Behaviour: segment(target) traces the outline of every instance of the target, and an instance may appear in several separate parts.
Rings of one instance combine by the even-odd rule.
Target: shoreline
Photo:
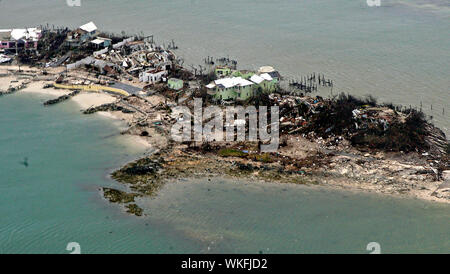
[[[336,191],[340,191],[343,193],[348,193],[354,195],[362,194],[365,195],[375,195],[382,198],[403,199],[414,200],[431,203],[437,205],[449,205],[450,201],[441,199],[431,199],[408,195],[393,194],[374,191],[369,189],[361,189],[345,186],[329,184],[325,185],[315,184],[301,184],[286,182],[287,183],[279,182],[269,182],[261,179],[241,178],[237,178],[229,176],[223,176],[219,174],[213,177],[231,183],[237,182],[243,184],[250,185],[255,184],[255,186],[274,186],[281,187],[285,186],[289,188],[303,187],[308,190],[319,191],[327,191],[331,192]],[[182,184],[185,182],[199,184],[205,184],[212,183],[212,179],[205,175],[204,177],[192,177],[167,180],[163,187],[169,184]],[[155,197],[156,197],[160,194],[158,193]]]
[[[117,98],[109,94],[97,92],[91,92],[83,91],[77,95],[69,99],[75,103],[81,110],[85,110],[91,107],[96,107],[105,104],[113,103],[117,101]],[[45,85],[53,83],[53,81],[49,81],[39,80],[35,81],[33,80],[27,84],[27,86],[19,91],[24,93],[39,94],[57,97],[70,94],[70,90],[57,89],[51,88],[44,88]],[[124,114],[120,112],[98,111],[97,113],[103,117],[126,123],[128,126],[132,123],[132,119],[131,115]],[[124,139],[132,141],[134,145],[138,145],[147,150],[153,147],[146,139],[139,136],[127,134],[122,134]],[[17,77],[11,76],[0,77],[0,90],[5,90],[9,87],[10,82],[16,80]],[[27,66],[21,66],[21,70],[26,71],[32,71],[38,74],[39,70],[35,68],[31,68]],[[8,67],[4,66],[0,66],[0,74],[5,73],[6,70],[11,70],[12,68],[19,69],[15,66]]]
[[[108,104],[120,105],[124,108],[138,106],[132,114],[121,111],[94,111],[105,117],[127,123],[127,129],[121,133],[126,139],[150,151],[152,147],[157,152],[126,165],[110,174],[112,178],[125,185],[131,192],[126,192],[104,187],[100,193],[109,201],[121,204],[130,213],[141,217],[144,213],[134,202],[134,197],[152,197],[169,180],[197,178],[209,178],[226,174],[226,178],[236,180],[259,181],[274,184],[300,184],[354,192],[375,193],[401,198],[413,198],[433,202],[450,203],[450,184],[444,188],[442,198],[434,195],[445,182],[434,179],[432,172],[419,164],[408,163],[408,155],[402,155],[396,160],[397,155],[387,157],[385,152],[382,156],[361,153],[354,148],[337,150],[335,152],[343,151],[353,156],[334,155],[334,152],[326,154],[318,153],[326,148],[318,142],[312,142],[298,135],[289,136],[291,142],[287,148],[280,148],[280,155],[221,155],[219,150],[234,146],[230,144],[222,144],[215,150],[205,150],[201,146],[192,148],[183,144],[175,145],[169,141],[167,130],[170,125],[171,116],[166,106],[168,98],[161,95],[153,95],[146,99],[135,96],[120,98],[101,92],[82,92],[70,98],[83,110],[94,108]],[[27,82],[27,86],[17,92],[39,93],[57,97],[68,94],[72,91],[43,87],[54,81],[29,79],[22,80]],[[289,163],[277,164],[284,161],[282,157],[301,162],[302,173],[293,173]],[[256,151],[254,144],[235,144],[234,149]],[[13,80],[14,76],[0,77],[0,90],[5,89],[7,83]],[[37,76],[39,70],[22,67]],[[150,123],[140,125],[143,116]],[[380,168],[377,164],[370,166],[374,160],[385,167]],[[146,174],[139,174],[140,170],[145,170]],[[401,176],[396,173],[407,170]],[[380,173],[373,181],[374,173]],[[129,168],[133,170],[130,174],[126,174]],[[56,67],[55,72],[62,69]],[[144,105],[144,111],[139,109]]]
[[[385,195],[396,198],[406,198],[445,204],[450,204],[450,197],[438,197],[433,195],[442,183],[442,181],[437,181],[418,179],[423,181],[414,180],[408,185],[404,182],[398,187],[390,182],[375,184],[363,178],[351,178],[333,171],[325,172],[320,169],[311,168],[304,174],[281,172],[267,165],[261,168],[248,170],[248,166],[240,158],[235,158],[224,160],[211,154],[207,155],[193,154],[192,152],[184,153],[180,150],[170,151],[170,155],[165,154],[155,155],[135,161],[114,172],[112,178],[126,186],[130,191],[120,191],[107,197],[112,202],[116,202],[120,204],[127,204],[126,199],[130,195],[136,195],[136,197],[155,197],[166,182],[196,179],[212,180],[217,177],[246,182],[261,182],[280,185],[286,184],[311,186],[320,189],[348,191],[355,193],[363,193]],[[141,169],[146,169],[146,173],[140,173]],[[130,202],[134,203],[134,199]]]

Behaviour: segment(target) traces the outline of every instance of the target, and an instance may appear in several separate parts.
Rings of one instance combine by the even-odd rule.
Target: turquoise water
[[[87,116],[80,114],[79,107],[70,101],[46,108],[41,105],[48,97],[43,95],[17,93],[0,99],[0,253],[69,253],[65,249],[68,242],[79,242],[82,253],[193,253],[318,253],[368,253],[365,246],[370,242],[380,242],[382,252],[428,252],[439,253],[450,252],[450,206],[422,201],[298,186],[227,181],[219,178],[200,181],[185,181],[167,184],[155,199],[142,199],[137,201],[149,216],[139,218],[126,214],[121,208],[102,199],[98,188],[104,186],[122,187],[108,178],[110,171],[145,152],[138,147],[128,143],[119,135],[121,124],[98,115]],[[28,168],[19,163],[28,156]]]
[[[2,97],[0,101],[0,167],[0,253],[67,253],[65,249],[68,242],[79,242],[83,253],[109,252],[113,253],[130,252],[182,252],[197,250],[193,244],[184,244],[184,240],[176,237],[160,236],[159,230],[147,225],[145,221],[123,214],[120,209],[101,199],[97,188],[114,184],[107,176],[111,170],[141,154],[142,150],[132,146],[127,146],[117,136],[120,128],[110,120],[99,116],[83,116],[75,105],[71,102],[48,108],[42,106],[45,96],[30,94],[18,94],[12,96]],[[29,167],[25,167],[19,163],[28,156]]]
[[[369,242],[380,242],[382,252],[393,253],[437,252],[448,253],[450,249],[450,206],[433,204],[415,200],[390,198],[385,196],[361,194],[294,185],[282,185],[248,182],[238,182],[215,178],[211,181],[188,181],[167,185],[156,200],[140,203],[145,208],[149,208],[154,218],[168,222],[180,232],[189,237],[204,241],[208,245],[201,250],[205,252],[249,252],[253,253],[261,251],[265,253],[367,253],[366,247]]]
[[[45,109],[41,104],[47,97],[42,95],[18,93],[0,98],[0,253],[69,253],[65,249],[68,242],[80,242],[82,253],[216,253],[342,252],[369,253],[365,249],[368,242],[380,242],[382,252],[450,252],[450,206],[420,201],[297,186],[232,182],[217,178],[212,181],[185,181],[180,184],[168,184],[156,199],[137,201],[150,215],[142,218],[126,215],[121,208],[102,199],[97,188],[104,186],[121,187],[107,177],[110,171],[145,152],[118,136],[120,124],[98,115],[83,116],[71,101]],[[1,0],[0,5],[0,29],[45,24],[78,26],[92,20],[102,29],[119,32],[155,34],[158,42],[167,44],[173,38],[181,48],[177,53],[185,58],[185,64],[200,64],[205,56],[229,56],[238,60],[240,68],[254,68],[268,64],[275,66],[288,78],[319,71],[335,81],[335,91],[345,91],[359,95],[372,94],[384,101],[416,106],[422,101],[424,109],[446,133],[450,133],[450,109],[442,110],[450,105],[450,35],[450,5],[448,0],[382,0],[381,8],[368,8],[364,0],[271,0],[179,0],[163,1],[81,0],[82,7],[69,8],[63,0]],[[29,167],[19,164],[28,156]],[[324,89],[319,94],[328,95],[331,91]]]
[[[373,95],[382,101],[419,107],[422,102],[423,110],[450,135],[450,34],[450,2],[446,0],[381,0],[381,8],[368,7],[365,0],[220,0],[172,0],[168,1],[154,0],[81,0],[82,7],[68,7],[65,0],[3,0],[0,4],[0,28],[18,27],[41,24],[78,26],[93,19],[100,29],[135,34],[143,31],[146,35],[154,34],[157,42],[166,44],[174,38],[180,48],[178,54],[185,58],[185,65],[201,64],[206,56],[220,57],[229,56],[238,60],[240,68],[255,68],[269,64],[277,68],[289,79],[314,72],[323,73],[335,83],[334,94],[343,91],[358,95]],[[330,89],[322,89],[320,95],[330,95]]]

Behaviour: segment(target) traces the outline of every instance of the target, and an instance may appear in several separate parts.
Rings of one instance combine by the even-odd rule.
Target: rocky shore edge
[[[300,131],[295,133],[289,128],[282,128],[280,149],[275,153],[261,153],[257,142],[195,142],[177,143],[172,141],[168,133],[176,118],[171,113],[170,104],[165,96],[161,94],[154,96],[159,97],[159,104],[154,104],[144,112],[149,115],[143,120],[142,113],[136,111],[134,121],[124,133],[141,136],[157,150],[154,154],[134,161],[113,172],[110,177],[124,185],[128,191],[115,192],[113,198],[105,197],[112,202],[120,202],[130,213],[141,216],[146,214],[135,201],[127,201],[126,197],[154,197],[165,183],[173,179],[190,178],[207,178],[212,181],[217,176],[244,180],[310,185],[378,193],[445,203],[450,203],[450,147],[444,133],[427,121],[423,126],[423,130],[416,138],[394,143],[417,146],[409,151],[372,147],[359,141],[358,145],[353,144],[351,139],[343,134],[332,134],[322,137]],[[121,106],[131,105],[136,106],[143,105],[146,100],[137,96],[123,99],[128,103]],[[416,139],[423,142],[424,150],[413,143]],[[312,126],[304,129],[319,131],[324,127]],[[389,111],[389,107],[381,111]]]
[[[307,156],[300,158],[289,156],[288,151],[303,142],[310,142],[292,137],[287,142],[287,146],[281,149],[279,153],[258,153],[255,149],[257,144],[246,143],[234,144],[225,144],[212,146],[208,144],[197,147],[179,146],[163,149],[152,155],[132,162],[115,171],[110,175],[113,179],[127,186],[128,192],[109,189],[104,195],[109,201],[123,204],[128,208],[127,212],[141,216],[143,211],[135,204],[134,197],[154,197],[165,182],[173,179],[188,178],[207,178],[211,180],[218,176],[222,177],[276,183],[286,183],[340,188],[350,190],[359,190],[392,195],[400,197],[418,198],[431,201],[450,203],[450,195],[449,172],[444,173],[444,179],[440,179],[436,171],[426,165],[426,161],[418,155],[403,155],[399,153],[362,153],[352,148],[346,151],[308,151]]]
[[[280,103],[281,113],[285,113],[287,121],[281,123],[281,147],[277,153],[259,153],[258,144],[250,142],[238,143],[215,142],[211,143],[174,143],[169,136],[170,128],[177,118],[172,115],[172,107],[176,105],[173,96],[165,90],[144,98],[136,95],[117,98],[113,102],[84,108],[83,113],[108,112],[128,123],[128,129],[121,133],[140,137],[158,151],[150,156],[134,161],[113,172],[111,177],[125,186],[126,191],[110,188],[101,188],[102,196],[111,202],[121,204],[128,213],[145,217],[145,213],[135,198],[154,197],[168,180],[180,178],[213,178],[219,176],[240,179],[259,180],[275,183],[288,183],[341,188],[351,190],[359,190],[446,203],[450,203],[450,174],[449,145],[444,133],[430,123],[425,123],[412,140],[402,140],[403,127],[395,128],[396,141],[388,143],[389,137],[383,136],[383,128],[370,135],[371,131],[361,134],[361,129],[351,129],[349,123],[338,124],[335,117],[330,117],[325,113],[350,113],[356,106],[369,115],[391,115],[397,120],[403,120],[411,114],[401,112],[392,107],[374,105],[362,108],[363,101],[344,109],[335,109],[347,105],[351,98],[340,102],[328,101],[323,99],[317,104],[304,104],[312,98],[291,96],[268,98],[268,106],[274,102],[287,101],[283,107]],[[310,108],[300,114],[310,122],[307,126],[297,127],[297,121],[289,116],[299,117],[298,110],[306,106]],[[33,85],[48,85],[48,80],[41,80],[33,71]],[[393,150],[391,146],[401,144],[406,148],[413,147],[412,151]],[[55,99],[55,102],[64,101],[79,93],[75,92]],[[390,144],[391,150],[380,147],[369,147],[375,140],[378,145]],[[417,140],[426,145],[426,149],[418,149]],[[351,136],[346,134],[349,130],[358,134]],[[189,100],[183,100],[187,106],[192,107]],[[22,87],[23,81],[19,81],[15,85]],[[186,99],[196,95],[191,93]],[[360,123],[364,123],[363,119],[358,118]],[[350,115],[348,120],[353,121]]]

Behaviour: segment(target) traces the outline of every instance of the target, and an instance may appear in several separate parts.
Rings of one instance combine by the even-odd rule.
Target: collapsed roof
[[[9,39],[18,40],[30,40],[37,41],[41,36],[42,31],[40,29],[36,28],[28,28],[26,29],[6,29],[0,30],[0,35],[1,39],[5,39],[5,40]]]

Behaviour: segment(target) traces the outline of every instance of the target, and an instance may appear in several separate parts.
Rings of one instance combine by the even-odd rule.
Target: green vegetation
[[[128,209],[127,212],[133,214],[137,216],[142,216],[143,212],[142,208],[141,208],[135,204],[129,204],[125,206]]]
[[[115,189],[109,188],[103,188],[104,196],[106,198],[111,202],[118,203],[127,203],[134,202],[135,197],[139,196],[139,194],[131,193],[126,193],[126,192]]]
[[[242,151],[234,149],[224,148],[226,149],[221,149],[218,153],[220,156],[225,157],[245,157],[249,154]]]
[[[425,116],[422,112],[411,110],[404,123],[398,122],[392,123],[386,131],[381,126],[366,129],[359,132],[351,138],[352,145],[363,146],[367,146],[371,148],[395,151],[406,151],[404,152],[425,150],[429,148],[428,144],[425,141],[426,132],[425,128],[426,122]]]
[[[111,177],[119,182],[132,185],[129,187],[133,190],[146,195],[153,195],[157,189],[161,186],[160,177],[158,172],[161,168],[163,161],[160,157],[155,160],[148,158],[144,158],[128,164],[122,168],[112,173]]]
[[[262,154],[253,154],[248,156],[247,158],[250,160],[257,161],[257,162],[270,163],[274,162],[274,161],[269,153],[264,153]]]
[[[312,123],[309,123],[308,131],[315,131],[320,136],[326,138],[333,134],[336,135],[344,135],[350,131],[354,131],[356,130],[352,111],[366,106],[376,106],[376,100],[370,96],[364,99],[360,99],[351,95],[347,95],[342,93],[334,99],[330,101],[328,105],[324,106],[324,109],[312,116]]]
[[[382,122],[373,117],[374,122],[365,122],[359,123],[359,127],[355,122],[353,110],[358,109],[365,109],[369,107],[377,107],[377,103],[375,99],[370,96],[364,99],[357,98],[353,96],[344,94],[340,94],[337,98],[326,103],[320,111],[310,117],[311,122],[305,130],[307,132],[314,132],[319,136],[325,138],[335,135],[341,135],[346,137],[351,141],[353,146],[392,151],[418,151],[425,150],[429,148],[425,140],[427,133],[425,128],[427,121],[423,112],[412,109],[407,110],[402,113],[406,116],[404,123],[399,119],[395,119],[388,124]],[[396,108],[393,105],[387,105],[396,112]]]

